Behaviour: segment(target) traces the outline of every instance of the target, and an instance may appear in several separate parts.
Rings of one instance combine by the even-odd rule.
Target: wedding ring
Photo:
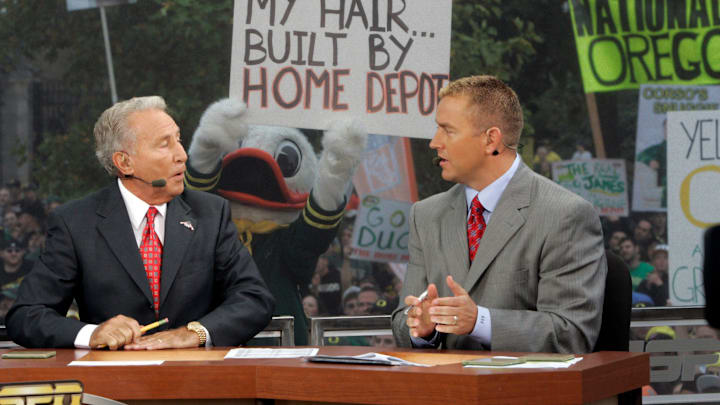
[[[454,321],[453,325],[457,325],[458,321],[458,318],[455,314],[453,317],[453,321]]]

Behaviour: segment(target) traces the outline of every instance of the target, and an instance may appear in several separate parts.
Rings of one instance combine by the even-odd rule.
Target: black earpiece
[[[496,156],[500,153],[496,150],[491,153],[493,154],[491,155]]]

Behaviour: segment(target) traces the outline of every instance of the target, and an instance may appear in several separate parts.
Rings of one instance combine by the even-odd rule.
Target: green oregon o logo
[[[694,217],[690,209],[690,186],[692,178],[697,174],[702,172],[711,171],[720,172],[720,166],[714,165],[706,165],[708,166],[699,167],[688,174],[681,184],[680,193],[680,199],[682,210],[688,221],[699,228],[704,229],[715,224],[703,222]]]

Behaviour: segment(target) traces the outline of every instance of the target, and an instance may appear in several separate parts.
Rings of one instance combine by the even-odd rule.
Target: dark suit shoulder
[[[226,201],[223,197],[207,192],[190,189],[186,187],[181,196],[184,201],[194,209],[198,207],[208,206],[214,209],[218,209],[224,205]]]
[[[70,201],[56,208],[55,213],[62,217],[74,216],[76,214],[83,214],[94,213],[102,201],[107,201],[112,191],[112,187],[117,187],[113,185],[110,185],[78,199]]]

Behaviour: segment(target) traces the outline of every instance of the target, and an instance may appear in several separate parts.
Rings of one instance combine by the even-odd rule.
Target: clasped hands
[[[185,326],[171,330],[145,335],[141,331],[141,326],[135,319],[122,315],[117,315],[99,325],[93,332],[91,336],[89,346],[94,349],[106,347],[112,350],[116,350],[120,348],[127,350],[152,350],[174,348],[181,348],[198,347],[199,343],[199,337],[195,332],[188,330]]]
[[[407,306],[414,306],[408,311],[406,323],[409,328],[411,336],[418,338],[424,338],[429,339],[435,331],[459,335],[470,334],[474,329],[477,317],[477,305],[463,288],[453,280],[452,276],[448,276],[445,281],[453,293],[453,297],[439,297],[436,284],[429,284],[427,296],[422,302],[416,296],[407,296],[404,301]]]

